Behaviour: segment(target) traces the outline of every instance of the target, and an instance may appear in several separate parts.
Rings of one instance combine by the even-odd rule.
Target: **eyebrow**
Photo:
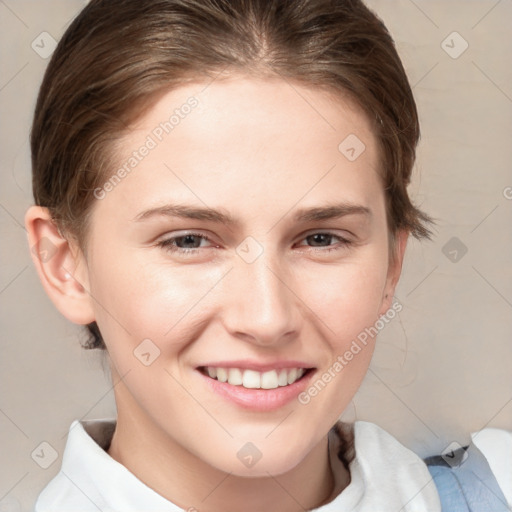
[[[237,220],[228,213],[220,210],[207,207],[198,207],[186,205],[171,204],[167,204],[146,210],[138,214],[133,220],[136,222],[144,221],[153,217],[163,216],[202,220],[229,225],[234,225],[238,224]],[[329,220],[343,217],[349,215],[362,215],[369,218],[372,212],[368,207],[351,203],[338,203],[330,205],[298,209],[292,219],[297,222],[309,222],[323,220]]]

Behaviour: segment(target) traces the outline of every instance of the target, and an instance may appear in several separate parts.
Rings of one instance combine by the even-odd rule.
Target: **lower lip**
[[[201,376],[215,393],[243,408],[254,411],[263,412],[276,410],[286,405],[296,398],[299,394],[305,390],[315,371],[311,370],[299,380],[290,385],[280,387],[272,389],[249,389],[242,386],[235,386],[226,382],[224,383],[209,377],[197,370]]]

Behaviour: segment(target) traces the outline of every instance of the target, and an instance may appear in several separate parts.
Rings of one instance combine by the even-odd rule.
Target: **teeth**
[[[226,369],[224,368],[217,368],[216,371],[217,374],[216,377],[220,382],[226,382],[228,378]]]
[[[261,380],[261,373],[251,370],[245,370],[243,373],[243,380],[242,385],[243,387],[253,389],[260,388]]]
[[[274,370],[266,372],[261,375],[261,388],[264,389],[273,389],[278,387],[278,379],[277,372]]]
[[[243,381],[243,378],[241,370],[237,368],[232,368],[228,370],[228,383],[232,385],[242,385]]]
[[[279,372],[278,381],[278,386],[285,386],[288,384],[287,375],[287,371],[284,369]]]
[[[288,384],[292,384],[297,378],[297,369],[293,368],[288,373],[287,378]]]
[[[300,368],[293,368],[260,372],[252,370],[244,370],[237,368],[206,367],[206,373],[212,378],[224,383],[227,382],[231,385],[238,386],[242,386],[249,389],[273,389],[286,386],[292,384],[304,375],[306,369]]]

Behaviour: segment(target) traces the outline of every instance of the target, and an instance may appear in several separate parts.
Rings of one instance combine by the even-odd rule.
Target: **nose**
[[[292,273],[285,268],[278,255],[272,256],[265,251],[254,261],[249,263],[238,257],[225,285],[224,294],[223,320],[225,327],[231,335],[251,343],[262,346],[277,346],[288,342],[298,334],[301,319],[300,310],[300,301],[296,293],[293,289]]]

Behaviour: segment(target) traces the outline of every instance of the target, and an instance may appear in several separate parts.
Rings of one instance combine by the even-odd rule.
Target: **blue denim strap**
[[[510,509],[486,459],[473,443],[468,446],[446,453],[442,456],[435,456],[424,459],[437,487],[443,512],[510,512]]]

